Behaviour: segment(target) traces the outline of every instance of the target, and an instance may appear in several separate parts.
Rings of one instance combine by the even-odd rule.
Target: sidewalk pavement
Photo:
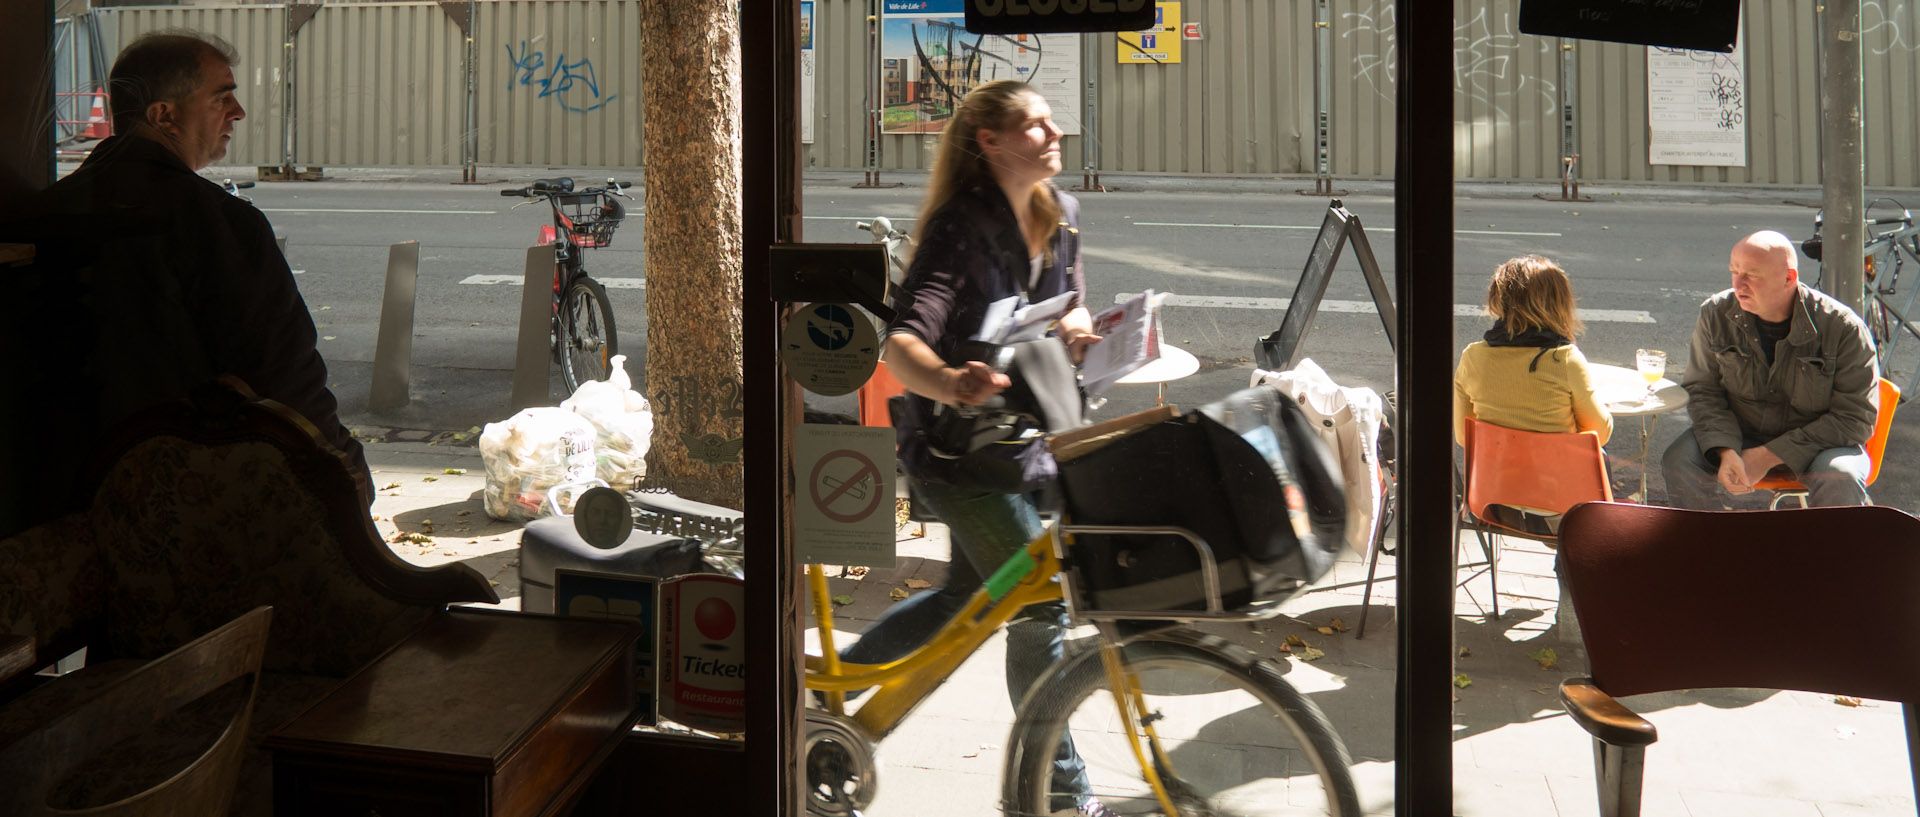
[[[1886,817],[1915,814],[1901,706],[1873,700],[1849,707],[1829,696],[1764,690],[1720,690],[1639,696],[1626,702],[1654,722],[1661,738],[1646,753],[1645,817]],[[1585,671],[1576,645],[1554,627],[1558,593],[1549,550],[1533,542],[1509,539],[1501,560],[1501,619],[1486,617],[1487,576],[1475,576],[1458,596],[1455,635],[1457,681],[1454,747],[1455,814],[1465,817],[1587,817],[1598,814],[1590,740],[1557,705],[1557,683]],[[1325,653],[1314,661],[1267,651],[1336,725],[1348,747],[1368,814],[1393,814],[1395,633],[1393,556],[1381,558],[1364,639],[1356,638],[1367,565],[1347,551],[1326,579],[1285,606],[1286,616],[1259,624],[1224,627],[1239,641],[1273,643],[1294,634]],[[478,451],[468,439],[359,426],[356,433],[383,440],[365,446],[378,492],[372,511],[379,531],[393,542],[394,553],[416,565],[465,562],[493,581],[505,608],[518,609],[518,525],[490,520],[479,505],[484,478]],[[1003,638],[994,637],[880,746],[880,787],[869,817],[982,817],[995,814],[1010,711],[1001,679]],[[902,527],[897,566],[829,579],[831,594],[852,599],[836,611],[836,634],[844,644],[893,602],[889,593],[913,578],[939,584],[949,557],[940,525]],[[1820,644],[1780,644],[1780,661],[1820,661]],[[1833,617],[1835,627],[1858,626],[1841,610],[1801,610],[1800,615]],[[1338,618],[1348,631],[1321,634]],[[1468,533],[1465,558],[1480,553]],[[808,627],[809,648],[817,651],[816,632]],[[1550,648],[1556,665],[1542,666]]]

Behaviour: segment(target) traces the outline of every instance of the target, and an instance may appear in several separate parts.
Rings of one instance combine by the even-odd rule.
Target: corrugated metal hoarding
[[[1456,174],[1463,179],[1556,179],[1561,172],[1560,108],[1563,92],[1576,91],[1578,173],[1584,181],[1804,184],[1819,183],[1818,28],[1814,0],[1746,3],[1738,92],[1743,100],[1746,164],[1726,167],[1653,164],[1649,155],[1648,48],[1537,37],[1518,32],[1518,0],[1455,0]],[[1115,34],[1080,37],[1083,97],[1057,115],[1078,119],[1090,98],[1095,111],[1083,134],[1064,140],[1068,176],[1083,167],[1089,145],[1100,173],[1270,175],[1315,172],[1315,0],[1183,0],[1180,20],[1199,25],[1201,39],[1184,41],[1178,64],[1120,63]],[[635,167],[643,162],[638,0],[485,0],[476,4],[477,163]],[[296,164],[392,165],[461,163],[466,114],[464,44],[457,27],[435,3],[329,3],[298,33]],[[1327,0],[1329,159],[1335,177],[1386,177],[1393,174],[1397,43],[1395,0]],[[1869,186],[1920,187],[1920,2],[1862,0],[1865,150]],[[156,27],[187,26],[219,32],[241,48],[243,98],[250,111],[233,148],[238,162],[281,163],[279,47],[286,20],[281,6],[104,8],[109,45]],[[862,169],[867,161],[868,0],[813,0],[812,141],[803,154],[810,168]],[[889,134],[880,140],[882,170],[921,169],[931,164],[934,135]],[[1572,89],[1563,88],[1562,58],[1571,60]],[[970,35],[954,39],[956,50],[975,47]]]
[[[348,4],[324,6],[296,35],[294,164],[300,166],[388,166],[455,165],[462,164],[466,98],[464,37],[455,23],[434,3],[409,4]]]
[[[639,4],[628,0],[578,0],[559,2],[478,2],[474,27],[478,54],[479,164],[635,167],[642,165],[642,92]]]
[[[121,49],[143,34],[159,30],[180,28],[211,33],[233,45],[240,59],[234,70],[239,98],[247,117],[237,124],[224,163],[236,165],[279,165],[282,149],[283,70],[280,45],[286,30],[286,11],[282,6],[247,6],[229,7],[183,6],[178,7],[130,7],[94,9],[93,13],[100,16],[103,48],[110,65]]]

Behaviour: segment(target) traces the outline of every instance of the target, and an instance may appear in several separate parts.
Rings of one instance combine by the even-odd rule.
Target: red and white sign
[[[1182,31],[1183,39],[1190,40],[1198,40],[1202,39],[1201,28],[1201,24],[1197,22],[1188,22],[1183,24]]]
[[[744,582],[737,578],[711,574],[689,574],[669,579],[660,585],[658,648],[661,654],[659,708],[661,717],[701,730],[723,733],[745,732],[745,693]]]
[[[895,481],[894,430],[844,425],[804,424],[796,427],[794,454],[796,489],[794,518],[798,561],[804,563],[892,567],[895,563]]]

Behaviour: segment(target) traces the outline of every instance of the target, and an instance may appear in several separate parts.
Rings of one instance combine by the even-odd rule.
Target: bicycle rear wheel
[[[610,372],[611,358],[617,354],[617,337],[610,303],[602,284],[582,275],[569,286],[561,302],[564,335],[561,339],[561,365],[564,382],[570,394],[586,382],[606,379]]]
[[[1159,747],[1143,746],[1181,814],[1208,816],[1326,815],[1358,817],[1360,809],[1345,747],[1316,706],[1284,680],[1276,666],[1223,639],[1183,629],[1154,633],[1122,647],[1124,664],[1135,676],[1144,702],[1140,719],[1156,733]],[[1057,664],[1024,700],[1011,738],[1002,803],[1009,815],[1047,815],[1071,804],[1077,793],[1052,790],[1052,763],[1062,738],[1068,735],[1086,765],[1091,794],[1115,815],[1166,815],[1127,738],[1097,650]]]

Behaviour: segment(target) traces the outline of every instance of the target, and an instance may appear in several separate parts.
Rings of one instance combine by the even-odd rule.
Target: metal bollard
[[[553,311],[553,285],[555,270],[555,245],[529,247],[527,254],[510,409],[517,411],[524,408],[549,404],[550,374],[550,329]]]
[[[409,380],[419,257],[418,241],[405,241],[391,246],[369,394],[369,411],[379,412],[406,406],[410,401]]]

